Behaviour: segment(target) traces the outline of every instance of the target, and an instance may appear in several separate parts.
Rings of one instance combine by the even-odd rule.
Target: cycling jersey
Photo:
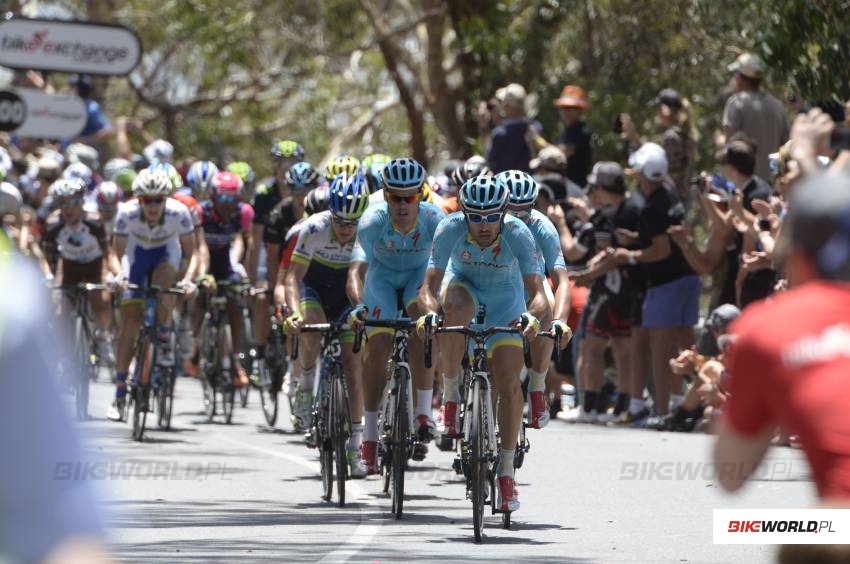
[[[267,243],[276,244],[283,246],[288,231],[300,218],[296,216],[292,197],[288,197],[279,201],[270,211],[264,224],[263,238],[263,242]]]
[[[54,225],[48,223],[48,228],[42,240],[42,245],[48,262],[54,267],[60,256],[62,260],[62,280],[64,284],[75,284],[84,282],[97,283],[102,280],[102,262],[107,250],[107,237],[103,226],[98,222],[83,218],[77,225],[72,226],[60,221]]]
[[[372,318],[394,318],[398,307],[398,293],[401,292],[401,304],[404,308],[416,301],[418,290],[422,283],[430,254],[433,237],[438,225],[445,215],[436,205],[420,202],[416,226],[405,234],[397,230],[392,223],[386,201],[369,207],[358,223],[358,232],[351,260],[369,263],[364,285],[364,300]],[[368,328],[369,334],[392,331],[388,329]]]
[[[253,223],[257,225],[267,225],[269,215],[282,198],[279,192],[277,183],[275,179],[272,179],[258,186],[252,199],[251,204],[255,213]]]
[[[567,270],[561,247],[560,240],[560,236],[556,228],[546,215],[534,208],[531,212],[527,225],[531,231],[535,240],[539,263],[539,271],[541,275],[545,275],[547,271],[551,275],[556,269]]]
[[[228,279],[234,275],[234,271],[230,255],[230,250],[233,242],[238,234],[250,232],[255,210],[248,204],[240,203],[229,219],[224,220],[216,213],[213,201],[206,201],[201,204],[201,223],[210,256],[210,272],[216,280]]]
[[[485,325],[510,326],[526,309],[522,276],[539,274],[538,256],[532,232],[522,221],[510,215],[505,215],[500,234],[493,244],[485,248],[479,247],[469,235],[465,216],[461,211],[444,218],[439,225],[435,234],[428,266],[446,272],[444,287],[441,291],[443,299],[448,286],[462,286],[473,299],[476,312],[481,305],[485,305]],[[494,335],[488,341],[491,350],[503,344],[520,345],[521,341],[518,336]]]
[[[201,223],[202,210],[197,200],[192,195],[181,192],[177,192],[171,196],[176,200],[184,204],[188,209],[192,218],[193,225],[196,229]]]

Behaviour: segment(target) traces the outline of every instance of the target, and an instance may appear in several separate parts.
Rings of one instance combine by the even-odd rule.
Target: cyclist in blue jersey
[[[435,234],[425,279],[419,293],[419,306],[424,315],[416,322],[421,336],[428,321],[433,325],[441,312],[446,325],[468,325],[481,305],[485,307],[485,325],[504,326],[520,322],[524,327],[523,336],[532,341],[540,327],[538,318],[544,315],[548,306],[539,269],[536,246],[532,232],[522,221],[506,213],[510,193],[503,181],[487,176],[477,176],[465,182],[458,194],[462,209],[441,221]],[[491,375],[501,403],[498,418],[501,440],[498,474],[499,508],[515,512],[520,506],[514,480],[514,454],[522,416],[523,406],[519,376],[523,365],[520,337],[516,335],[494,335],[488,341]],[[464,352],[464,337],[459,334],[441,335],[439,342],[444,376],[444,396],[443,417],[447,436],[456,435],[461,363]],[[446,273],[451,278],[441,293],[440,289]]]
[[[284,329],[287,333],[298,334],[302,324],[315,324],[346,320],[350,307],[345,290],[348,269],[357,229],[357,221],[368,206],[368,184],[361,174],[351,176],[341,173],[332,181],[329,196],[329,210],[313,215],[301,225],[291,264],[285,278],[285,298],[291,314],[284,322]],[[353,332],[347,331],[341,335],[342,361],[348,384],[352,430],[347,452],[351,475],[359,478],[366,474],[360,463],[360,444],[363,427],[361,422],[363,408],[362,387],[360,383],[361,361],[353,352]],[[301,371],[299,389],[295,396],[294,415],[300,419],[300,427],[310,428],[310,409],[320,346],[320,336],[317,332],[298,335],[300,351],[298,358]]]
[[[508,212],[523,221],[530,229],[534,237],[538,254],[540,274],[545,277],[548,272],[556,291],[553,297],[548,281],[543,282],[549,304],[549,308],[540,320],[543,327],[549,327],[562,333],[561,347],[565,347],[569,341],[571,332],[566,322],[570,309],[570,294],[569,277],[561,248],[559,232],[546,215],[534,208],[538,193],[538,185],[532,176],[523,171],[509,170],[496,175],[506,184],[510,192]],[[550,416],[545,393],[547,375],[554,343],[548,339],[542,339],[535,342],[531,348],[533,364],[529,372],[528,398],[531,409],[531,427],[540,429],[546,426]]]
[[[349,317],[350,325],[360,325],[362,316],[377,319],[395,319],[399,310],[404,310],[409,318],[420,317],[417,294],[424,278],[435,230],[445,215],[438,206],[420,201],[420,195],[426,176],[424,167],[412,158],[393,159],[381,170],[384,203],[372,204],[360,220],[348,278],[347,290],[351,303],[356,304]],[[370,328],[368,334],[367,352],[364,363],[364,433],[362,457],[370,474],[377,473],[376,456],[378,432],[378,412],[386,383],[386,364],[392,349],[392,329]],[[421,461],[427,450],[425,444],[433,440],[435,427],[431,415],[431,404],[433,392],[433,371],[424,368],[422,342],[412,338],[409,343],[413,381],[416,391],[416,416],[419,440],[413,457]]]

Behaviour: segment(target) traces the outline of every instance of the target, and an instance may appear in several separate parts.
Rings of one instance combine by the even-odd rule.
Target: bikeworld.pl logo
[[[811,533],[825,532],[835,533],[832,521],[803,521],[773,520],[752,521],[744,520],[729,520],[727,532],[732,533]]]
[[[76,62],[97,63],[120,61],[129,58],[129,49],[121,46],[117,47],[105,45],[87,44],[80,41],[54,41],[50,39],[48,30],[41,30],[33,33],[30,37],[18,36],[4,36],[1,44],[3,51],[15,51],[32,54],[54,55],[68,58]]]
[[[105,481],[130,480],[195,481],[200,482],[212,479],[227,481],[232,479],[225,476],[227,470],[226,463],[209,462],[211,463],[190,462],[186,463],[158,461],[78,461],[74,462],[57,462],[54,470],[53,481]]]

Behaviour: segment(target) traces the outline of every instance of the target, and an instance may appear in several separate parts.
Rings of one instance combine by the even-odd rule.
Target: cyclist
[[[170,288],[179,277],[183,285],[189,285],[185,264],[194,261],[195,249],[192,219],[187,206],[168,196],[172,193],[172,181],[165,171],[144,169],[135,177],[133,191],[138,198],[120,206],[115,226],[114,243],[116,255],[125,260],[123,277],[130,283],[146,287],[149,283]],[[119,421],[123,416],[126,391],[126,379],[133,352],[133,346],[142,322],[143,306],[140,292],[127,291],[122,301],[122,322],[119,330],[116,369],[116,396],[108,412],[108,418]],[[159,362],[164,365],[174,365],[174,355],[170,342],[171,327],[170,322],[175,300],[171,295],[161,295],[157,310]],[[189,257],[189,261],[181,261],[181,257]]]
[[[240,195],[243,185],[241,178],[232,172],[217,172],[212,180],[211,199],[201,203],[202,230],[209,254],[200,260],[199,277],[201,285],[211,290],[218,281],[237,282],[243,278],[237,266],[243,254],[240,245],[236,245],[236,253],[231,252],[234,244],[245,238],[245,250],[249,252],[253,242],[251,236],[251,228],[254,212],[250,205],[240,201]],[[233,351],[239,351],[242,334],[241,310],[235,300],[230,299],[228,303],[228,312],[230,320]],[[249,382],[241,363],[235,362],[237,376],[233,383],[237,387],[247,386]],[[204,313],[204,307],[200,306],[195,308],[195,339]],[[199,359],[199,348],[197,342],[193,349],[192,364],[197,366]]]
[[[54,206],[60,210],[55,223],[49,222],[41,243],[44,255],[41,261],[42,272],[47,279],[53,279],[61,260],[61,285],[72,285],[80,283],[103,283],[104,259],[108,270],[116,276],[120,271],[120,265],[109,249],[106,232],[101,223],[86,218],[83,211],[85,188],[83,181],[78,179],[61,179],[50,185],[49,194]],[[95,324],[94,341],[98,355],[103,363],[110,366],[114,364],[114,354],[112,348],[110,300],[106,292],[90,292],[89,297]],[[71,307],[66,302],[62,308],[66,311]]]
[[[125,159],[117,158],[109,160],[104,167],[104,180],[115,182],[121,189],[127,199],[132,196],[132,184],[137,174],[132,162]]]
[[[482,305],[485,309],[485,323],[491,326],[504,326],[521,321],[524,337],[532,341],[539,329],[539,320],[549,308],[540,274],[534,235],[522,221],[506,213],[510,193],[507,186],[499,179],[481,175],[466,181],[459,194],[462,210],[447,217],[440,223],[435,234],[424,282],[419,292],[419,307],[424,314],[416,323],[421,336],[426,323],[435,324],[438,314],[443,313],[445,325],[468,325]],[[498,473],[499,506],[504,510],[515,511],[520,507],[514,479],[513,461],[523,410],[519,375],[523,364],[519,335],[497,335],[488,340],[491,374],[501,403],[498,418],[501,440]],[[449,436],[456,436],[460,380],[459,373],[464,350],[464,336],[451,334],[440,336],[444,389],[443,421]],[[440,289],[447,271],[450,277],[443,293]]]
[[[269,224],[271,213],[280,201],[291,196],[291,187],[286,182],[286,174],[292,166],[304,160],[304,151],[301,145],[291,140],[282,140],[274,143],[271,150],[274,177],[265,181],[258,186],[251,202],[255,212],[251,232],[252,239],[255,243],[247,256],[246,265],[249,279],[259,288],[274,288],[277,277],[277,266],[279,259],[279,251],[269,245],[265,236],[265,226]],[[253,313],[254,337],[258,348],[263,349],[267,342],[270,329],[269,306],[269,298],[264,294],[258,294],[253,301]]]
[[[297,334],[302,324],[324,323],[330,320],[345,321],[350,308],[345,291],[346,279],[357,228],[357,222],[368,205],[368,184],[361,174],[350,176],[343,173],[334,178],[330,188],[329,210],[312,216],[302,225],[285,284],[286,301],[291,313],[284,323],[286,332]],[[363,427],[361,423],[363,408],[360,359],[352,352],[353,332],[345,332],[341,337],[343,365],[348,383],[352,429],[347,454],[352,476],[362,477],[365,473],[359,453]],[[299,335],[301,380],[294,410],[304,427],[309,427],[310,410],[319,346],[319,335],[315,333]]]
[[[543,284],[549,304],[549,308],[540,320],[542,325],[567,334],[560,344],[565,347],[569,341],[570,330],[566,322],[570,309],[570,294],[569,277],[561,248],[559,233],[547,216],[534,208],[538,193],[538,185],[531,175],[523,171],[509,170],[495,176],[508,187],[510,194],[508,212],[522,221],[530,228],[535,240],[541,275],[545,277],[548,272],[556,291],[554,295],[548,281]],[[546,426],[550,417],[546,395],[546,379],[554,343],[547,338],[534,342],[531,348],[533,364],[529,372],[528,397],[531,410],[531,427],[538,429]]]
[[[356,304],[349,318],[350,324],[359,325],[359,318],[368,316],[377,319],[395,318],[397,310],[402,309],[413,319],[421,317],[416,295],[423,281],[435,230],[445,214],[435,205],[419,201],[425,178],[425,168],[412,158],[393,159],[382,171],[383,195],[385,202],[371,205],[360,221],[348,277],[347,291],[352,304]],[[364,411],[365,421],[362,457],[369,474],[377,473],[376,456],[378,432],[378,412],[386,382],[386,364],[392,349],[392,329],[369,328],[368,351],[364,363]],[[410,339],[410,348],[412,374],[416,392],[416,415],[418,436],[423,446],[433,438],[435,427],[431,417],[431,405],[433,390],[433,371],[424,369],[422,345],[419,340]],[[417,458],[421,460],[425,453],[418,451]]]
[[[102,223],[108,237],[112,236],[118,205],[121,201],[124,194],[116,183],[111,181],[103,181],[94,189],[94,196],[98,212],[98,219]]]
[[[255,190],[255,174],[250,164],[244,161],[236,161],[231,163],[227,166],[227,170],[234,173],[239,176],[243,183],[243,189],[239,197],[248,204],[253,197]]]
[[[202,201],[208,199],[213,186],[212,185],[213,179],[219,170],[215,162],[202,160],[203,161],[195,161],[190,167],[186,177],[186,181],[191,190],[191,194],[197,200]]]
[[[355,157],[348,155],[341,155],[334,158],[326,165],[325,174],[325,178],[330,184],[340,174],[346,174],[350,177],[362,172],[360,161]]]
[[[382,181],[381,172],[386,164],[392,160],[389,155],[378,153],[373,153],[363,158],[361,162],[362,171],[369,185],[370,193],[378,191],[382,186]]]

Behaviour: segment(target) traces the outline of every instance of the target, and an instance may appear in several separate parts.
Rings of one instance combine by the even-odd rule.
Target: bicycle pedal
[[[415,442],[411,451],[411,459],[418,462],[423,461],[426,457],[428,450],[427,445],[417,442],[416,444]]]
[[[457,458],[456,457],[453,461],[452,466],[453,470],[459,475],[463,475],[463,467],[461,459]]]

